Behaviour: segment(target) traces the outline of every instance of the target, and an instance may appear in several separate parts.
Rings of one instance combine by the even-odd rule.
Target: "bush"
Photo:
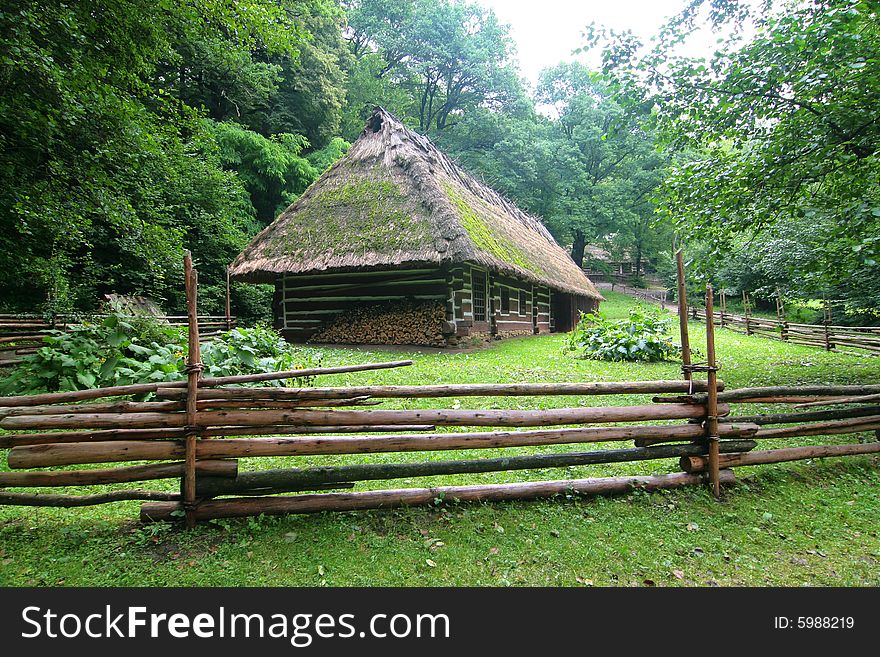
[[[0,394],[24,394],[73,390],[120,385],[181,380],[185,377],[185,359],[187,351],[187,329],[170,327],[144,317],[133,318],[112,312],[99,323],[84,322],[70,327],[68,331],[52,331],[43,339],[44,345],[35,353],[26,357],[0,384]],[[321,358],[308,356],[291,347],[273,330],[263,325],[247,329],[236,329],[219,335],[213,341],[201,344],[202,359],[206,376],[223,376],[299,369],[314,366]],[[267,382],[271,385],[284,385],[283,380]],[[300,385],[309,384],[310,380],[296,379]]]
[[[568,336],[566,350],[576,352],[578,357],[590,359],[612,361],[636,361],[655,362],[677,358],[681,350],[680,346],[673,343],[672,338],[667,335],[672,319],[661,315],[658,310],[641,307],[630,310],[628,320],[611,320],[600,314],[581,314],[581,319],[573,331]]]

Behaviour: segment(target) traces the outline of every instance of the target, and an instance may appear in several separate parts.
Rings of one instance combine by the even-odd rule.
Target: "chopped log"
[[[234,480],[217,477],[202,477],[198,478],[197,493],[200,498],[234,494],[264,494],[308,490],[315,485],[362,481],[515,470],[554,468],[659,459],[701,454],[705,448],[699,445],[673,445],[650,448],[637,448],[491,458],[410,463],[377,463],[337,466],[241,472]],[[721,444],[722,452],[746,452],[758,445],[753,441],[725,441]]]
[[[630,440],[641,438],[668,438],[671,442],[697,439],[704,434],[699,424],[680,425],[577,428],[503,432],[415,434],[407,435],[300,437],[282,438],[234,439],[202,442],[197,447],[197,458],[204,459],[242,457],[425,451],[437,451],[455,449],[473,449]],[[180,442],[164,441],[120,441],[24,446],[10,450],[7,461],[11,469],[91,463],[116,462],[139,460],[165,460],[182,458],[183,450]],[[738,430],[729,437],[748,437],[748,431]],[[726,435],[722,425],[718,431],[722,436]]]
[[[598,382],[574,383],[472,384],[430,385],[416,386],[354,386],[323,388],[282,388],[278,387],[213,389],[200,396],[206,399],[339,399],[363,396],[374,398],[425,398],[491,396],[575,395],[580,396],[630,394],[670,394],[691,392],[688,382],[675,380],[661,380],[649,382]],[[156,391],[157,397],[179,399],[184,397],[182,390],[164,387]],[[705,381],[693,381],[693,392],[703,392],[707,390]],[[723,382],[719,381],[719,390],[723,389]]]
[[[36,506],[45,507],[75,507],[95,505],[124,501],[133,501],[146,500],[171,502],[180,499],[180,494],[160,491],[124,490],[97,494],[78,496],[54,494],[37,494],[4,492],[0,491],[0,505]]]
[[[532,426],[616,422],[634,422],[673,419],[702,418],[707,413],[703,405],[671,404],[657,404],[648,406],[618,406],[518,411],[509,409],[493,410],[445,409],[383,410],[305,410],[205,411],[199,414],[199,423],[203,426],[256,426],[292,424],[299,426],[309,426],[395,424],[431,424],[439,426]],[[185,426],[186,418],[184,414],[161,413],[109,414],[74,414],[39,416],[9,416],[0,421],[0,428],[10,429],[140,428],[169,428]],[[719,414],[723,415],[729,413],[729,406],[719,406]]]
[[[184,473],[184,463],[177,462],[102,469],[51,471],[47,472],[0,472],[0,487],[70,486],[108,484],[182,477]],[[234,460],[196,460],[195,468],[198,473],[208,475],[212,478],[235,478],[238,472],[238,463]]]
[[[880,453],[880,442],[858,444],[808,446],[776,449],[736,454],[725,454],[720,457],[722,467],[729,467],[775,463],[816,458],[836,457]],[[685,472],[693,473],[703,472],[707,466],[707,460],[705,456],[681,456],[680,465]]]
[[[107,397],[138,395],[156,392],[160,388],[186,388],[186,380],[181,381],[127,385],[66,392],[16,396],[0,397],[0,407],[25,406],[71,402]],[[393,368],[412,365],[412,360],[345,366],[303,369],[290,371],[219,377],[206,377],[200,380],[199,387],[211,387],[285,379],[310,377],[315,376]]]
[[[842,419],[875,415],[880,415],[880,406],[861,407],[797,413],[764,414],[744,416],[728,416],[728,421],[753,423],[759,425],[781,424]]]
[[[685,473],[675,473],[666,475],[617,477],[467,486],[451,486],[422,489],[409,489],[344,493],[309,494],[286,497],[266,497],[212,500],[203,502],[194,512],[198,520],[268,514],[273,515],[330,511],[344,511],[432,504],[438,499],[472,502],[529,499],[551,497],[562,494],[610,494],[639,490],[650,491],[673,488],[702,483],[702,476]],[[141,505],[141,518],[142,522],[172,520],[181,505],[173,503],[153,503]],[[725,469],[719,479],[725,484],[732,484],[735,480],[733,472]]]
[[[880,425],[880,416],[867,416],[865,417],[805,424],[784,427],[759,429],[754,438],[765,439],[787,437],[819,435],[830,435],[850,433],[855,433],[872,430],[876,426]]]
[[[184,435],[184,428],[167,428],[163,429],[113,429],[86,431],[55,432],[12,434],[0,434],[0,448],[10,448],[18,446],[117,440],[181,439]],[[430,431],[435,429],[435,425],[369,425],[302,426],[290,425],[269,425],[265,426],[240,427],[220,426],[202,429],[199,434],[204,436],[274,435],[340,433],[380,433]]]

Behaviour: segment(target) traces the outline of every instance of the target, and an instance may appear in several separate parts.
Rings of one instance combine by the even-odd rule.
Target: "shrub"
[[[630,310],[628,319],[620,320],[611,320],[600,314],[581,314],[581,319],[573,331],[568,336],[566,349],[577,353],[578,357],[598,360],[617,361],[642,361],[653,362],[675,359],[679,354],[681,349],[679,345],[674,344],[671,337],[667,335],[672,319],[661,315],[657,310],[641,307]]]
[[[0,394],[23,394],[72,390],[130,384],[182,380],[185,375],[185,358],[187,351],[187,329],[166,326],[141,316],[134,322],[130,317],[113,312],[98,323],[85,322],[72,326],[66,331],[51,331],[43,339],[44,345],[35,353],[26,357],[0,384]],[[290,346],[273,330],[263,325],[248,329],[240,328],[218,335],[213,341],[201,344],[202,358],[207,376],[223,376],[309,368],[321,358],[308,356]],[[269,382],[270,385],[283,385],[283,380]],[[299,384],[309,384],[310,380],[296,379]]]

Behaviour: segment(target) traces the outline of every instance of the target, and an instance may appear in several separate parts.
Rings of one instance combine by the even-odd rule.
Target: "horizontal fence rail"
[[[859,349],[873,354],[880,353],[880,327],[856,327],[827,324],[804,324],[747,315],[739,315],[727,312],[715,311],[713,317],[716,325],[736,332],[822,348],[828,351],[844,349]],[[694,320],[706,321],[706,309],[692,305],[688,311]]]

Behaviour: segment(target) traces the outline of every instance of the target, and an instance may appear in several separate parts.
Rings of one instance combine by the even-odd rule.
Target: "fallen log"
[[[0,434],[0,448],[10,448],[18,446],[64,443],[97,442],[111,440],[126,440],[179,439],[184,437],[184,428],[159,429],[113,429],[86,431],[52,432],[12,434]],[[268,425],[270,426],[230,427],[223,426],[204,428],[200,430],[200,437],[255,435],[272,435],[340,433],[381,433],[427,431],[435,429],[433,425],[349,425],[325,426]]]
[[[411,463],[378,463],[241,472],[236,478],[200,477],[197,481],[197,495],[202,498],[234,494],[267,494],[305,490],[314,485],[375,480],[382,480],[457,474],[467,474],[514,470],[554,468],[672,458],[679,456],[698,455],[705,449],[699,445],[672,445],[650,448],[635,448],[554,454],[531,455],[463,460],[454,460]],[[721,442],[721,452],[746,452],[758,445],[753,441],[741,440]]]
[[[287,497],[266,497],[212,500],[200,503],[194,511],[196,519],[203,520],[264,514],[274,515],[331,511],[345,511],[431,504],[438,500],[453,500],[461,502],[476,502],[543,498],[564,494],[611,494],[638,490],[651,491],[700,484],[704,481],[701,476],[685,473],[676,473],[665,475],[619,477],[467,486],[451,486],[421,489],[410,489],[298,495]],[[172,520],[181,507],[175,503],[148,503],[141,506],[141,522]],[[720,479],[723,484],[732,484],[736,480],[731,470],[723,470]]]
[[[32,472],[0,472],[0,487],[32,487],[57,486],[97,485],[182,477],[184,473],[184,462],[142,465],[103,469]],[[202,460],[196,462],[196,473],[215,478],[235,478],[238,472],[238,462],[233,460]]]
[[[342,436],[236,439],[199,442],[196,447],[197,458],[204,459],[242,457],[425,451],[533,446],[538,445],[632,440],[638,438],[655,438],[668,437],[673,441],[693,440],[703,436],[702,426],[695,424],[678,425],[577,428],[503,432],[415,434],[408,435]],[[117,462],[139,460],[167,460],[180,458],[184,453],[182,443],[169,441],[113,441],[104,442],[38,445],[17,447],[10,450],[7,459],[8,467],[16,469],[90,463]],[[722,437],[748,437],[750,431],[744,425],[731,434],[722,424],[718,429]],[[752,424],[751,433],[758,428]]]
[[[160,388],[186,388],[187,380],[180,381],[126,385],[66,392],[0,397],[0,407],[27,406],[73,402],[106,397],[137,395],[154,393]],[[343,373],[367,371],[400,367],[412,365],[412,360],[335,367],[302,369],[289,371],[219,377],[205,377],[199,380],[199,387],[211,387],[285,379],[300,378]]]
[[[49,507],[78,507],[125,501],[159,500],[169,502],[180,499],[180,494],[158,491],[125,490],[97,494],[78,496],[54,494],[39,494],[0,492],[0,505],[34,506]]]
[[[706,413],[705,406],[682,404],[656,404],[647,406],[617,406],[518,411],[507,409],[492,410],[448,409],[378,410],[355,411],[351,410],[314,411],[310,410],[275,411],[271,410],[241,411],[205,411],[198,414],[198,426],[258,426],[291,424],[299,426],[426,424],[441,426],[489,426],[510,427],[615,422],[629,422],[697,418],[703,418]],[[152,428],[178,428],[186,425],[186,416],[181,413],[141,413],[135,414],[97,413],[39,416],[10,416],[0,420],[0,429]],[[729,406],[719,407],[719,415],[727,415]]]
[[[331,399],[365,396],[373,398],[428,398],[486,396],[582,395],[653,394],[703,392],[707,390],[705,381],[694,381],[692,391],[687,381],[673,380],[646,382],[533,383],[515,384],[465,384],[406,386],[355,386],[320,388],[236,388],[230,389],[216,388],[204,394],[204,398],[225,399]],[[184,392],[178,389],[164,387],[155,391],[159,398],[183,398]],[[719,382],[719,390],[723,388],[723,382]]]
[[[861,444],[831,445],[795,447],[751,452],[740,454],[725,454],[720,457],[720,463],[722,467],[729,467],[776,463],[814,458],[836,457],[880,453],[880,442]],[[681,456],[679,465],[685,472],[692,473],[703,472],[708,465],[708,461],[705,456],[693,455]]]

